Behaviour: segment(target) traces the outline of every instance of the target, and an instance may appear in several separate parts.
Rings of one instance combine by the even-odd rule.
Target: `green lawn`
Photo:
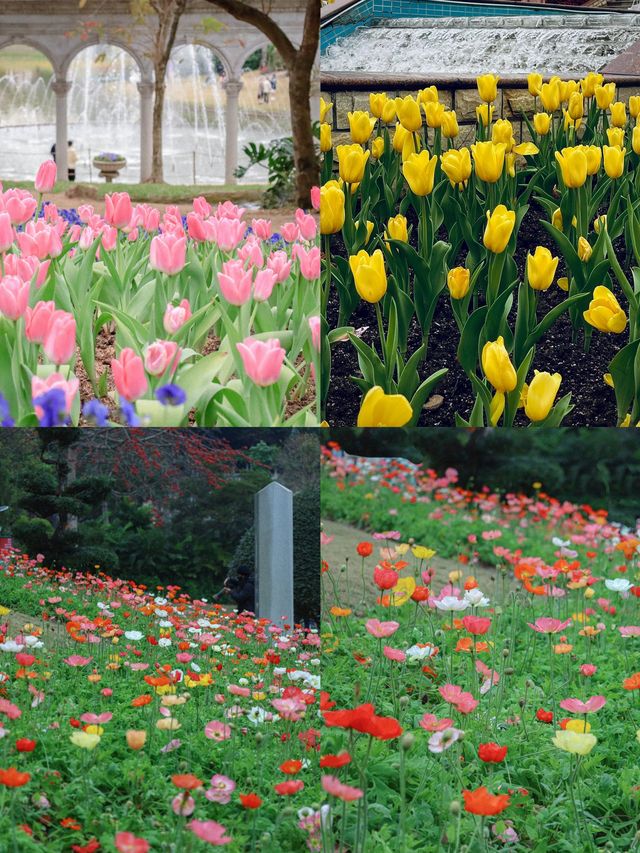
[[[73,188],[75,194],[103,199],[106,194],[116,192],[128,192],[134,202],[165,203],[187,203],[192,201],[194,197],[203,196],[210,202],[235,201],[251,201],[260,202],[267,186],[258,184],[208,185],[184,185],[144,183],[73,183],[66,181],[57,181],[52,193],[67,193]],[[12,181],[11,185],[34,192],[34,181]]]

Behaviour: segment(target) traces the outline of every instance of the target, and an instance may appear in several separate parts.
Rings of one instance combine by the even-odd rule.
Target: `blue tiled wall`
[[[543,15],[551,15],[564,14],[561,10],[551,9],[531,8],[525,5],[491,5],[483,3],[449,3],[436,0],[366,0],[321,28],[321,53],[338,39],[349,35],[358,28],[369,25],[377,18],[410,18],[473,17]]]

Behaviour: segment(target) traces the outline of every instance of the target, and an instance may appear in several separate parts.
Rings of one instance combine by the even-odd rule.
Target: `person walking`
[[[73,145],[73,141],[69,139],[68,144],[67,162],[68,164],[68,180],[71,182],[75,182],[76,176],[77,153]]]

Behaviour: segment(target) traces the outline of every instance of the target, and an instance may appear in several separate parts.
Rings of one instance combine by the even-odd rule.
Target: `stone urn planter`
[[[111,183],[113,179],[118,177],[120,171],[126,167],[127,163],[126,159],[121,155],[105,152],[94,157],[93,162],[94,167],[99,170],[99,176],[105,179],[106,183]]]

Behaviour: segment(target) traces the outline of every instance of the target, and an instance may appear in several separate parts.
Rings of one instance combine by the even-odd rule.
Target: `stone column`
[[[237,184],[237,179],[234,174],[238,164],[238,98],[243,85],[241,80],[231,78],[226,80],[225,84],[226,100],[225,127],[225,184]]]
[[[148,180],[151,175],[152,167],[153,137],[153,100],[154,86],[152,82],[148,81],[142,81],[136,84],[141,97],[140,104],[140,182]]]
[[[278,483],[272,482],[255,495],[255,565],[256,611],[259,618],[266,618],[278,625],[288,624],[293,626],[294,618],[293,593],[293,496],[290,490]]]
[[[71,82],[63,79],[56,78],[51,87],[56,95],[56,153],[57,175],[58,180],[62,180],[66,181],[68,178],[68,160],[67,156],[68,146],[67,96],[71,88]]]

